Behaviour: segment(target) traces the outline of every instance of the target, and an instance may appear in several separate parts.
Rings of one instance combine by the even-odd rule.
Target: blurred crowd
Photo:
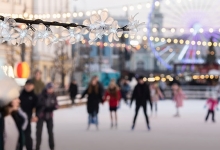
[[[0,135],[0,150],[23,150],[24,146],[28,150],[40,150],[42,135],[43,124],[45,123],[48,131],[49,145],[50,150],[55,150],[53,123],[53,111],[59,108],[56,95],[54,92],[54,84],[50,83],[44,84],[41,79],[41,71],[37,70],[35,73],[33,78],[26,81],[25,85],[21,91],[15,81],[7,76],[1,75],[0,78]],[[130,129],[134,130],[135,128],[136,121],[140,108],[143,108],[143,112],[146,120],[146,128],[151,131],[150,120],[148,116],[147,106],[149,103],[151,110],[151,115],[157,115],[158,107],[158,100],[164,100],[164,90],[167,85],[162,82],[147,82],[142,75],[136,79],[132,79],[131,83],[127,78],[123,78],[119,81],[111,80],[108,87],[104,88],[98,76],[93,76],[90,81],[87,87],[81,95],[81,99],[87,96],[87,101],[86,105],[88,116],[88,125],[87,129],[89,130],[91,125],[94,124],[98,131],[99,125],[98,117],[100,104],[108,102],[111,122],[110,127],[113,128],[117,128],[119,120],[117,113],[121,105],[121,99],[130,108],[135,100],[135,111],[132,125]],[[172,99],[175,103],[176,111],[175,117],[180,117],[180,108],[183,107],[184,101],[187,98],[182,89],[179,82],[174,80],[170,85],[172,90]],[[205,108],[208,107],[208,112],[205,120],[207,121],[210,115],[212,115],[212,121],[215,122],[215,113],[220,97],[220,86],[216,86],[215,91],[211,92],[206,104]],[[68,89],[69,95],[73,105],[75,104],[75,100],[78,93],[78,88],[76,80],[72,80]],[[31,122],[36,122],[36,144],[34,147],[31,135]]]

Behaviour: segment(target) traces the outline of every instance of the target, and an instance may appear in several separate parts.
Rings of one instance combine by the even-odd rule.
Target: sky
[[[136,13],[140,13],[139,14],[137,17],[138,20],[139,18],[142,22],[146,22],[147,18],[150,8],[148,8],[147,9],[146,4],[151,3],[152,0],[113,0],[110,1],[106,0],[78,0],[73,2],[74,7],[78,10],[76,11],[89,11],[101,9],[107,8],[108,9],[110,14],[114,17],[114,16],[121,17],[126,17],[126,13],[127,12],[123,11],[123,7],[126,6],[128,7],[133,6],[135,10],[129,11],[129,15],[135,15]],[[142,5],[142,9],[138,10],[137,5]]]
[[[159,6],[162,13],[163,13],[164,17],[163,27],[186,28],[190,29],[196,24],[204,28],[218,28],[220,23],[219,19],[220,15],[220,10],[219,8],[220,0],[164,0],[159,0],[161,1]],[[127,12],[123,11],[123,7],[127,7],[129,11],[128,12],[129,16],[138,13],[137,19],[143,22],[148,22],[148,15],[151,8],[148,7],[152,5],[153,0],[78,0],[72,2],[77,11],[89,11],[107,8],[112,16],[125,17]],[[142,5],[141,9],[138,9],[139,5]]]

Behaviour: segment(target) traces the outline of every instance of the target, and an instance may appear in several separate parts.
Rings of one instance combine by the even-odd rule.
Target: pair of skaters
[[[119,102],[121,98],[120,91],[118,87],[115,82],[116,81],[111,81],[111,82],[107,90],[104,95],[104,97],[102,97],[101,87],[97,79],[97,77],[93,77],[87,89],[83,93],[81,98],[83,98],[87,93],[88,97],[87,106],[87,111],[89,115],[88,124],[88,130],[91,124],[95,124],[98,130],[98,121],[99,103],[101,102],[108,101],[109,103],[110,114],[111,120],[111,127],[115,126],[116,128],[117,126],[117,109]],[[138,78],[138,83],[135,87],[132,96],[130,106],[131,106],[134,100],[136,101],[136,105],[135,114],[133,121],[132,129],[134,129],[136,121],[137,116],[140,108],[143,107],[145,117],[147,125],[148,130],[150,130],[149,117],[148,119],[147,110],[147,102],[149,102],[152,110],[152,106],[151,97],[149,85],[145,83],[142,76]]]

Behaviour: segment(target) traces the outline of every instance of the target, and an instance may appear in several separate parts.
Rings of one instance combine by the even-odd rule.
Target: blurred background
[[[142,149],[147,147],[147,143],[151,149],[162,149],[163,146],[173,150],[180,149],[217,149],[217,145],[220,133],[219,132],[219,126],[203,125],[203,117],[205,117],[205,112],[202,108],[205,100],[210,97],[210,92],[217,87],[219,82],[220,70],[220,17],[219,0],[110,0],[0,0],[0,15],[15,18],[22,18],[32,20],[40,19],[46,21],[54,21],[66,23],[72,23],[82,24],[84,20],[89,18],[92,14],[99,13],[103,10],[108,11],[109,15],[118,21],[119,26],[122,27],[128,24],[128,18],[137,14],[136,19],[146,23],[145,27],[139,31],[136,35],[130,35],[126,32],[120,37],[119,41],[108,42],[108,37],[106,36],[89,45],[89,35],[85,35],[83,40],[75,44],[70,44],[68,40],[56,44],[51,46],[46,46],[43,42],[39,42],[34,46],[30,46],[23,44],[14,46],[9,42],[0,43],[0,57],[4,63],[1,67],[7,76],[14,78],[22,88],[27,79],[34,75],[34,71],[38,69],[42,71],[42,80],[44,83],[55,82],[59,105],[66,108],[56,112],[55,124],[57,125],[54,133],[61,136],[57,138],[58,144],[58,149],[74,147],[80,149],[91,149],[90,145],[94,145],[95,139],[101,141],[100,145],[95,145],[95,149],[138,149],[132,142],[138,143]],[[150,83],[157,82],[160,89],[163,92],[165,101],[158,103],[161,111],[157,114],[162,118],[153,118],[152,124],[157,131],[148,135],[140,134],[145,131],[145,121],[142,121],[141,131],[132,135],[126,129],[130,129],[131,118],[133,114],[124,104],[119,114],[119,118],[122,118],[121,128],[122,130],[118,132],[85,133],[82,128],[86,123],[86,117],[85,106],[79,107],[65,107],[70,106],[71,102],[68,91],[69,85],[73,79],[76,80],[79,90],[75,103],[84,104],[87,100],[79,101],[80,95],[87,86],[90,79],[93,75],[98,75],[100,81],[106,88],[112,79],[115,79],[120,86],[120,81],[125,80],[130,85],[131,89],[127,96],[129,100],[132,91],[137,82],[135,78],[139,76],[144,76],[143,80]],[[184,114],[180,121],[172,119],[173,105],[170,100],[172,99],[172,93],[171,86],[175,83],[181,86],[188,100],[182,112]],[[100,118],[103,122],[103,129],[107,131],[109,123],[108,121],[107,106],[102,106]],[[65,28],[51,25],[51,29],[58,37]],[[105,147],[106,143],[105,139],[114,143],[113,146],[108,143],[108,148]],[[72,138],[73,136],[70,131],[81,136]],[[17,28],[23,28],[23,24],[17,24]],[[43,141],[43,148],[47,147],[47,143]],[[210,138],[211,144],[206,144]],[[146,138],[150,143],[144,142]],[[61,138],[67,138],[66,142]],[[68,128],[63,126],[68,124]],[[73,139],[75,143],[71,141],[69,139]],[[184,145],[182,141],[188,143]],[[38,28],[34,24],[33,27]]]
[[[80,24],[91,15],[99,12],[104,9],[108,11],[110,15],[118,21],[120,26],[125,26],[128,22],[128,17],[137,13],[137,19],[146,23],[146,27],[135,36],[124,33],[118,42],[109,43],[106,36],[92,45],[88,44],[88,35],[80,42],[73,45],[66,41],[50,47],[47,46],[43,43],[38,42],[37,46],[27,46],[23,44],[19,46],[14,46],[6,42],[0,45],[1,50],[0,55],[5,61],[4,69],[7,74],[23,83],[24,79],[20,79],[14,72],[18,63],[27,62],[32,74],[35,69],[39,69],[43,72],[42,79],[45,82],[54,81],[61,88],[65,88],[69,83],[72,78],[76,79],[78,84],[82,87],[86,86],[90,77],[97,73],[102,79],[105,85],[108,85],[108,81],[106,74],[112,74],[113,78],[126,77],[130,80],[137,75],[143,74],[149,81],[160,80],[164,82],[169,82],[176,78],[186,85],[192,84],[195,85],[213,85],[218,81],[219,57],[218,49],[220,45],[219,40],[219,22],[218,24],[219,11],[217,7],[219,3],[218,0],[210,2],[203,0],[184,0],[138,1],[105,1],[98,1],[80,0],[76,1],[70,0],[43,1],[7,0],[1,0],[1,15],[6,16],[11,16],[12,18],[39,19],[51,21],[66,22],[68,23],[73,22]],[[61,34],[64,28],[58,27],[50,27],[54,33]]]

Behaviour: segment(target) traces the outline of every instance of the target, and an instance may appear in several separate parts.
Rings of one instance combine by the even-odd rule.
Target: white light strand
[[[10,42],[14,45],[18,44],[19,45],[24,43],[28,45],[32,45],[30,44],[36,45],[38,41],[44,42],[47,45],[52,45],[57,43],[61,41],[66,41],[68,40],[70,44],[74,44],[83,40],[84,39],[83,35],[88,34],[89,32],[90,44],[94,43],[98,39],[102,39],[103,35],[108,35],[109,42],[115,41],[119,41],[119,39],[125,31],[129,31],[129,35],[136,35],[137,32],[141,30],[143,26],[146,26],[145,23],[139,23],[139,20],[136,20],[135,17],[137,15],[129,17],[129,24],[121,28],[118,26],[118,22],[108,15],[108,11],[107,9],[103,11],[99,10],[99,14],[91,14],[91,11],[86,14],[91,16],[89,17],[91,18],[84,20],[83,25],[79,25],[73,28],[68,27],[64,26],[66,30],[62,32],[62,36],[56,36],[52,31],[48,25],[54,25],[56,24],[43,25],[44,22],[39,24],[37,30],[35,29],[29,23],[26,28],[22,29],[17,27],[14,19],[4,17],[4,20],[0,20],[0,43],[6,42]],[[61,17],[61,14],[57,14],[52,17],[57,18]],[[84,14],[80,11],[77,15],[81,16]],[[67,14],[63,16],[66,17],[71,14]],[[29,20],[22,20],[26,23]],[[37,18],[39,16],[33,16]],[[46,17],[47,15],[43,16]]]

